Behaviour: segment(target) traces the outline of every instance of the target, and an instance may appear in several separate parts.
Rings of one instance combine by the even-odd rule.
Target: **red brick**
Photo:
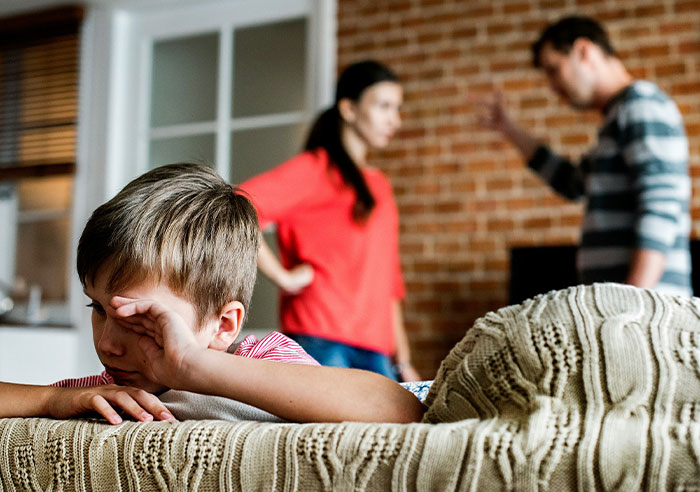
[[[613,22],[620,19],[623,19],[629,16],[629,12],[623,8],[616,8],[612,9],[605,9],[599,10],[596,14],[596,19],[601,22],[605,23],[609,22]]]
[[[515,225],[515,220],[508,218],[502,219],[487,219],[487,227],[488,231],[492,232],[503,231],[508,231],[513,229]]]
[[[424,183],[414,186],[414,190],[416,193],[428,195],[432,194],[436,194],[439,190],[439,185],[432,183]]]
[[[453,70],[454,75],[461,77],[477,74],[481,72],[481,68],[476,64],[471,64],[473,65],[456,66]],[[457,63],[461,60],[455,60]]]
[[[693,32],[696,28],[695,24],[691,22],[677,21],[674,22],[664,23],[659,26],[659,31],[662,35],[666,36],[670,36],[681,33]]]
[[[669,55],[670,51],[668,44],[663,44],[659,45],[642,46],[638,48],[638,54],[645,58],[649,58],[664,57]]]
[[[520,101],[520,108],[524,110],[531,109],[540,109],[546,107],[550,104],[550,99],[542,97],[529,97],[531,98],[524,99]]]
[[[504,5],[503,10],[504,14],[510,15],[515,14],[520,14],[525,13],[531,11],[531,4],[526,2],[521,3],[509,4],[508,3]]]
[[[542,0],[540,3],[542,9],[547,10],[561,9],[565,8],[567,4],[567,0]]]
[[[420,34],[417,39],[419,43],[424,44],[433,43],[442,40],[444,36],[442,33],[439,32],[435,33],[430,33]]]
[[[681,62],[677,62],[675,63],[671,63],[660,65],[655,66],[654,70],[657,76],[667,76],[682,75],[687,72],[685,63]]]
[[[433,167],[433,172],[436,174],[456,174],[461,171],[461,166],[456,163],[445,163],[443,164],[439,164]]]
[[[647,5],[634,8],[634,15],[637,17],[659,17],[663,15],[666,11],[666,7],[662,4],[655,4],[651,5]]]
[[[697,95],[700,94],[700,81],[695,81],[693,82],[689,82],[677,83],[672,85],[671,91],[674,95],[685,94],[693,94]]]
[[[462,38],[471,38],[475,37],[478,31],[477,31],[476,27],[471,26],[459,28],[453,31],[452,32],[452,37],[457,39]]]
[[[523,224],[526,229],[548,229],[552,227],[553,223],[552,219],[549,217],[538,217],[536,218],[532,218],[524,220],[524,224]]]
[[[576,134],[566,134],[561,137],[561,143],[565,145],[588,145],[593,143],[589,135],[582,133],[578,133]]]
[[[512,59],[512,60],[492,62],[490,65],[490,70],[493,72],[515,71],[518,70],[527,70],[529,67],[529,60],[517,59]]]
[[[456,201],[449,201],[451,202],[437,203],[435,207],[436,211],[440,213],[444,213],[459,212],[462,208],[461,203]]]
[[[695,54],[700,53],[700,41],[684,41],[679,43],[678,47],[681,54]]]
[[[447,232],[458,233],[465,233],[476,232],[478,229],[478,225],[476,220],[463,220],[461,221],[456,221],[448,223],[446,228]]]
[[[513,79],[504,81],[502,85],[502,89],[507,92],[511,92],[528,91],[536,87],[535,81],[531,78],[520,78],[518,79]]]
[[[676,13],[682,13],[680,14],[686,13],[697,14],[700,10],[700,0],[683,0],[675,2],[674,9]]]
[[[452,135],[463,132],[463,125],[452,124],[454,125],[442,125],[435,128],[435,134],[439,136]]]
[[[494,12],[493,6],[475,6],[470,8],[465,12],[466,17],[472,19],[476,19],[480,17],[484,18],[493,16]]]
[[[486,27],[487,33],[491,36],[498,36],[506,34],[511,32],[514,30],[514,26],[511,24],[491,24]]]

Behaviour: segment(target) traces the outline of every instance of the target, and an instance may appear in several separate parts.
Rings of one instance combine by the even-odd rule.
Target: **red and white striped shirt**
[[[297,343],[281,333],[272,332],[260,340],[254,335],[247,336],[239,345],[233,354],[239,356],[287,363],[313,365],[320,364],[308,354]],[[82,387],[114,384],[114,379],[104,370],[102,374],[70,379],[66,379],[56,382],[51,386],[64,387]]]

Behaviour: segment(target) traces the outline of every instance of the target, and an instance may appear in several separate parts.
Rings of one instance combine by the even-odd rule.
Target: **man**
[[[553,91],[577,109],[599,109],[604,119],[596,145],[575,165],[558,156],[511,120],[499,92],[490,99],[479,99],[479,120],[483,125],[499,131],[517,147],[531,168],[557,192],[570,199],[588,198],[577,264],[582,283],[608,281],[625,283],[678,295],[691,295],[689,239],[690,222],[689,211],[690,185],[687,166],[688,146],[680,113],[674,103],[655,85],[646,81],[634,80],[615,53],[603,28],[594,20],[583,17],[567,17],[547,27],[532,47],[534,66],[543,70]]]

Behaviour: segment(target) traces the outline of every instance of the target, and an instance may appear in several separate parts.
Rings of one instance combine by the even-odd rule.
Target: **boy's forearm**
[[[226,397],[252,405],[290,421],[303,422],[330,422],[351,421],[407,423],[421,421],[424,407],[414,395],[393,381],[377,374],[361,370],[324,367],[268,361],[241,357],[208,349],[191,367],[186,380],[179,389]]]
[[[49,416],[49,403],[57,388],[46,386],[29,385],[0,382],[0,418],[11,417],[26,417]]]

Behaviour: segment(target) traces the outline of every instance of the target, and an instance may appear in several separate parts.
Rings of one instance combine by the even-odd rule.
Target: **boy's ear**
[[[234,342],[240,332],[245,313],[245,309],[241,302],[237,301],[231,301],[222,308],[218,318],[218,331],[211,340],[208,347],[216,350],[225,351]]]

